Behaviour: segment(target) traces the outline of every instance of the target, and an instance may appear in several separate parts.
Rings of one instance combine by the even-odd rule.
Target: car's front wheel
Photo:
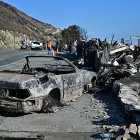
[[[45,97],[43,101],[42,111],[45,112],[51,112],[51,113],[55,112],[56,107],[62,107],[62,103],[60,101],[60,92],[56,91],[58,90],[54,90],[50,92],[50,94]]]

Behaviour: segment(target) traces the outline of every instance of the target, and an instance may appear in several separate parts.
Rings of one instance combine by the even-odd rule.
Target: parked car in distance
[[[44,44],[39,41],[35,41],[31,43],[31,49],[40,49],[40,50],[44,49],[43,45]]]
[[[0,112],[4,111],[5,112],[16,112],[27,113],[35,111],[43,111],[51,107],[56,103],[63,103],[74,99],[82,95],[83,91],[87,91],[91,89],[93,84],[92,83],[96,79],[96,75],[97,74],[92,71],[85,70],[79,69],[72,63],[68,60],[62,57],[54,56],[55,57],[49,56],[27,56],[25,60],[22,60],[23,64],[23,67],[21,62],[19,62],[20,66],[16,68],[14,67],[10,69],[6,70],[6,68],[0,71]]]
[[[27,48],[34,50],[40,50],[45,49],[45,48],[44,44],[39,41],[27,42],[29,41],[21,41],[21,49],[29,49]]]
[[[27,49],[28,45],[27,41],[21,41],[21,49]]]

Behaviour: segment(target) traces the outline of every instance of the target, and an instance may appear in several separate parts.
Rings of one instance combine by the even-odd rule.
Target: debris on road
[[[98,72],[97,77],[95,88],[99,90],[107,88],[112,88],[114,94],[115,93],[116,94],[119,100],[123,106],[125,110],[132,118],[132,122],[135,122],[140,123],[139,115],[140,109],[139,95],[140,89],[140,75],[139,71],[140,65],[140,57],[138,52],[140,52],[140,46],[138,45],[133,45],[133,47],[132,48],[132,44],[126,44],[123,42],[122,42],[118,44],[115,43],[112,45],[113,49],[109,49],[109,53],[107,58],[105,62],[101,63],[101,67]],[[104,49],[103,52],[105,52]],[[111,48],[111,43],[110,46]]]

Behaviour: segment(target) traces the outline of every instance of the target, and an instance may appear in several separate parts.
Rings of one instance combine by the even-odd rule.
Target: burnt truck
[[[83,70],[78,69],[77,67],[68,60],[62,57],[54,56],[56,57],[48,56],[27,56],[25,59],[25,64],[19,64],[23,65],[21,70],[17,66],[15,70],[13,70],[4,68],[6,69],[0,71],[0,112],[4,111],[7,112],[16,112],[27,113],[35,111],[44,111],[48,108],[52,107],[54,105],[60,105],[60,104],[74,99],[82,95],[83,92],[87,92],[91,87],[93,81],[96,77],[95,73],[91,71]]]

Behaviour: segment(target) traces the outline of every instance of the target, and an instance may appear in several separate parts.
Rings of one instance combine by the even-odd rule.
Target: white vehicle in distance
[[[38,41],[35,41],[31,43],[31,49],[40,49],[40,50],[44,49],[43,43],[42,43]]]
[[[27,41],[21,41],[21,49],[27,49],[28,45]]]
[[[32,42],[25,41],[21,41],[21,49],[30,49],[34,50],[32,49],[36,50],[34,49],[39,50],[45,49],[45,48],[44,44],[39,41],[32,41],[34,42],[30,41]]]

